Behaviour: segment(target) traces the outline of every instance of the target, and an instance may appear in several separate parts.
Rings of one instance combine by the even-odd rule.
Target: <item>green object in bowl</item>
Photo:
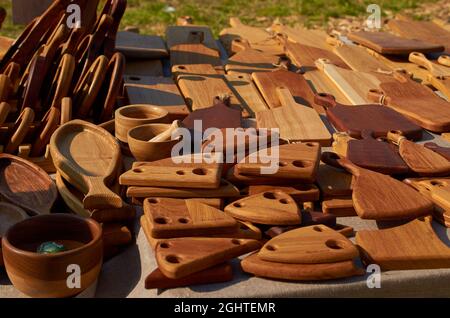
[[[37,253],[40,254],[54,254],[66,251],[66,249],[64,245],[56,243],[57,242],[43,242],[38,248]]]

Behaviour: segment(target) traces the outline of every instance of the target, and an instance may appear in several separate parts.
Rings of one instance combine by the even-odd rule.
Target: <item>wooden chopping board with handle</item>
[[[279,87],[276,92],[283,107],[276,108],[256,113],[257,128],[280,128],[280,137],[291,142],[297,141],[308,142],[318,142],[325,147],[331,145],[331,135],[316,110],[308,106],[296,102],[289,89],[283,87]]]
[[[123,204],[122,198],[110,190],[108,186],[117,174],[117,171],[122,164],[120,147],[117,141],[110,133],[103,129],[90,123],[80,120],[73,120],[58,128],[52,136],[50,143],[50,150],[55,166],[62,176],[86,195],[83,201],[85,209],[121,208]]]
[[[312,107],[319,113],[324,113],[324,108],[314,103],[314,94],[308,83],[302,75],[282,69],[271,72],[258,72],[253,74],[252,77],[256,85],[263,96],[270,109],[275,108],[283,106],[282,105],[277,92],[277,87],[283,87],[289,89],[296,102],[300,104]]]
[[[208,26],[194,25],[185,25],[181,26],[168,26],[166,29],[166,35],[167,47],[170,49],[175,46],[179,45],[186,44],[198,43],[198,38],[202,39],[202,43],[207,47],[219,52],[220,50],[213,35],[211,30]]]
[[[395,72],[392,81],[384,82],[379,85],[379,90],[372,90],[369,94],[371,101],[377,101],[392,108],[422,127],[433,132],[445,132],[450,130],[450,103],[439,97],[429,88],[416,82],[407,76],[399,72]]]
[[[291,42],[314,47],[319,48],[325,50],[331,50],[331,46],[326,43],[327,34],[325,31],[316,29],[308,29],[304,27],[299,26],[293,27],[282,24],[278,22],[274,22],[271,28],[273,31],[281,35],[286,38]]]
[[[450,267],[450,248],[445,244],[441,240],[434,231],[432,225],[432,218],[429,216],[419,218],[406,224],[392,228],[372,231],[367,230],[359,231],[356,235],[356,243],[362,250],[362,257],[366,264],[378,264],[382,270],[397,270],[420,269],[446,268]]]
[[[372,49],[381,54],[404,55],[408,54],[414,51],[425,53],[441,52],[444,51],[444,46],[414,39],[410,39],[399,37],[390,33],[381,31],[377,32],[360,31],[348,34],[348,39]]]
[[[267,72],[276,69],[279,61],[279,57],[256,50],[251,48],[247,48],[235,54],[229,58],[225,67],[227,74],[250,74],[250,75],[254,72]]]
[[[450,174],[450,163],[446,158],[431,150],[423,146],[410,141],[399,133],[394,131],[390,131],[387,136],[388,140],[397,145],[398,145],[400,155],[410,168],[413,171],[421,176],[445,176]]]
[[[353,106],[338,104],[332,95],[324,94],[318,94],[316,97],[316,103],[326,107],[326,113],[329,120],[338,131],[347,132],[351,137],[360,139],[363,131],[366,130],[372,131],[375,138],[382,137],[386,137],[388,132],[392,130],[397,130],[401,132],[410,139],[417,140],[422,138],[422,129],[417,125],[399,113],[392,109],[378,104],[372,104]]]
[[[437,61],[432,61],[427,58],[423,53],[417,52],[411,52],[409,56],[409,61],[418,65],[428,70],[433,77],[443,77],[450,76],[450,68],[437,63]]]
[[[432,142],[427,142],[429,143],[425,143],[424,146],[425,147],[437,153],[443,157],[450,161],[450,148],[448,147],[442,147]]]
[[[322,161],[335,166],[340,166],[352,174],[354,178],[352,187],[353,189],[352,197],[355,209],[358,215],[363,219],[386,220],[394,220],[411,219],[431,213],[433,208],[432,202],[413,189],[401,182],[389,176],[358,167],[352,163],[348,159],[340,158],[337,154],[331,153],[324,153],[322,156]]]
[[[450,76],[442,77],[435,77],[430,74],[427,79],[430,84],[438,90],[444,94],[448,101],[449,99],[450,101]]]
[[[168,52],[164,41],[161,37],[153,35],[143,35],[133,32],[126,31],[122,31],[117,33],[116,42],[116,49],[127,57],[129,58],[144,59],[155,59],[164,58],[168,56]]]

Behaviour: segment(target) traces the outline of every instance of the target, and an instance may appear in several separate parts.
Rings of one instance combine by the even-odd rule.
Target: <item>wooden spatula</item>
[[[398,132],[394,131],[388,132],[388,140],[398,145],[400,154],[403,159],[412,170],[421,176],[445,176],[450,174],[450,162],[442,156],[423,146],[410,141]]]
[[[432,202],[413,189],[407,186],[401,182],[389,176],[358,167],[346,159],[340,157],[334,153],[327,152],[322,155],[322,161],[330,165],[343,168],[349,172],[354,176],[352,200],[356,211],[359,216],[364,219],[385,220],[410,219],[429,214],[433,211],[433,206]]]

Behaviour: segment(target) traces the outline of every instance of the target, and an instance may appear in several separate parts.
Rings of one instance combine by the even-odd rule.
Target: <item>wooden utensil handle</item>
[[[251,49],[250,44],[247,40],[240,38],[232,40],[231,45],[231,51],[235,53],[248,49]]]
[[[432,64],[431,63],[426,57],[423,53],[417,52],[411,52],[409,56],[409,61],[418,65],[424,67],[429,70],[432,68]]]
[[[19,117],[16,123],[16,128],[5,150],[6,153],[14,153],[25,138],[30,126],[33,122],[35,114],[32,108],[26,107],[22,112]]]
[[[182,127],[182,123],[178,120],[177,120],[172,123],[172,125],[167,130],[152,138],[149,142],[161,142],[170,141],[172,137],[172,133],[177,129],[181,127]]]
[[[438,59],[438,63],[440,63],[442,65],[450,67],[450,56],[446,55],[441,55]]]
[[[351,173],[352,175],[357,176],[358,176],[360,172],[360,168],[354,164],[349,160],[340,156],[337,154],[333,152],[324,152],[321,157],[321,161],[327,164],[336,168],[344,169]]]
[[[62,99],[61,104],[61,117],[60,124],[62,125],[68,122],[72,119],[72,100],[70,97],[66,97]]]
[[[344,45],[343,41],[340,40],[338,36],[334,34],[330,34],[326,39],[327,44],[337,47],[342,46]]]
[[[116,208],[120,208],[124,205],[121,197],[108,188],[104,183],[104,178],[89,178],[89,191],[85,197],[83,201],[84,208],[90,210],[99,209]]]
[[[331,108],[337,105],[337,103],[335,98],[333,95],[325,93],[319,93],[314,96],[314,99],[315,103],[319,105],[327,108]]]
[[[387,135],[387,140],[395,144],[396,145],[400,145],[400,144],[402,141],[407,139],[405,136],[404,137],[400,131],[389,131]]]
[[[61,116],[60,112],[56,107],[52,107],[48,112],[44,118],[42,125],[43,125],[42,129],[40,133],[35,140],[32,146],[31,153],[30,152],[31,157],[37,157],[43,155],[47,144],[49,143],[51,136],[56,129],[57,129],[60,122]]]
[[[368,99],[369,100],[375,103],[381,104],[382,105],[386,105],[387,99],[386,101],[386,97],[382,91],[378,89],[370,89],[367,95]]]
[[[7,102],[4,102],[0,103],[0,125],[4,125],[2,124],[5,123],[5,122],[11,110],[11,106]]]

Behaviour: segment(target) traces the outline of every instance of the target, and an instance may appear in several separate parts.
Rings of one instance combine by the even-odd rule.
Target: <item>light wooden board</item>
[[[338,103],[347,104],[351,104],[347,97],[343,94],[339,88],[328,78],[328,76],[318,69],[313,69],[315,70],[310,70],[303,74],[304,77],[308,82],[316,94],[328,92],[328,93],[333,95]]]
[[[280,100],[283,106],[281,107],[259,112],[256,115],[258,128],[280,128],[280,137],[289,141],[301,141],[305,142],[314,141],[319,142],[322,146],[327,146],[331,145],[331,135],[317,112],[312,108],[308,106],[296,103],[288,89],[284,88],[278,90]]]
[[[331,46],[327,44],[326,40],[327,36],[326,32],[319,30],[315,30],[309,29],[302,27],[294,27],[286,26],[280,23],[274,23],[271,27],[275,32],[280,33],[287,37],[289,41],[293,41],[292,42],[315,47],[326,50],[331,50]]]
[[[128,58],[137,58],[154,59],[163,58],[168,56],[168,52],[164,40],[160,36],[152,35],[142,35],[134,32],[122,31],[117,33],[116,42],[116,49],[124,54]]]
[[[170,48],[170,59],[172,66],[177,65],[204,64],[210,64],[216,67],[220,68],[222,65],[220,58],[219,52],[201,43],[193,43],[191,44],[181,44],[175,45]]]
[[[228,59],[225,69],[228,74],[250,74],[250,75],[254,72],[260,72],[271,71],[277,68],[275,65],[279,62],[279,57],[269,54],[253,49],[245,49],[245,50],[238,52]]]

